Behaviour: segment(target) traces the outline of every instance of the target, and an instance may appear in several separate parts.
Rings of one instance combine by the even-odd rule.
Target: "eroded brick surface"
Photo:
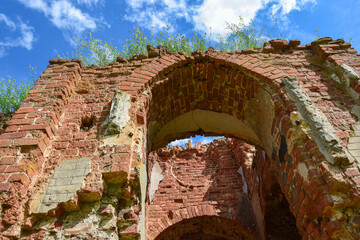
[[[230,145],[231,140],[221,139],[212,144],[198,148],[192,148],[181,151],[181,148],[175,148],[169,147],[150,154],[149,158],[150,168],[153,164],[158,163],[162,170],[163,177],[152,199],[148,204],[147,211],[147,220],[149,233],[148,238],[153,239],[167,227],[177,223],[182,220],[194,217],[207,216],[218,216],[227,219],[231,219],[238,223],[242,224],[253,231],[257,231],[257,225],[253,214],[247,194],[247,182],[244,183],[242,178],[243,172],[239,172],[239,168],[248,160],[252,161],[253,154],[251,151],[242,153],[246,157],[237,162]],[[153,174],[149,171],[149,175]]]
[[[266,202],[274,184],[278,184],[295,220],[296,227],[303,239],[359,239],[360,195],[359,191],[360,181],[358,138],[360,57],[348,42],[323,38],[306,45],[300,45],[300,41],[271,40],[258,49],[247,49],[234,53],[217,52],[210,48],[206,53],[198,51],[191,55],[169,52],[163,47],[148,47],[148,53],[128,60],[120,58],[108,66],[83,66],[80,60],[51,59],[50,63],[18,110],[0,131],[0,184],[1,238],[39,239],[56,236],[60,238],[86,237],[85,232],[90,232],[89,238],[104,237],[136,239],[139,235],[143,239],[156,237],[149,227],[165,234],[167,227],[175,228],[195,217],[199,212],[219,218],[229,217],[243,226],[256,222],[251,230],[257,237],[266,238]],[[56,169],[65,159],[89,158],[91,171],[85,177],[84,183],[73,200],[65,202],[57,201],[57,207],[42,215],[35,212],[32,207],[38,203]],[[198,147],[185,159],[186,151],[173,149],[176,161],[170,164],[172,157],[163,155],[159,163],[163,169],[172,169],[175,178],[169,181],[169,171],[165,171],[151,202],[147,195],[146,166],[151,171],[151,164],[146,165],[148,157],[162,149],[169,141],[198,134],[219,135],[237,139],[213,147],[211,158],[202,158],[208,150]],[[322,112],[326,121],[306,118],[299,106],[307,101],[312,101],[315,113]],[[283,84],[290,80],[297,82],[305,98],[290,98]],[[319,139],[315,137],[317,130],[325,137],[327,131],[332,131],[337,144],[328,143],[326,153]],[[122,119],[121,124],[108,132],[110,112],[115,113],[115,119]],[[235,213],[239,207],[236,202],[251,205],[251,211],[243,215]],[[119,113],[111,108],[114,96],[121,96],[119,106],[127,106]],[[157,196],[161,193],[177,195],[178,202]],[[161,222],[151,222],[159,215],[167,215]],[[167,188],[166,181],[170,184],[179,184],[177,188]],[[257,147],[244,147],[242,140]],[[197,189],[194,195],[190,195],[190,187]],[[162,203],[153,209],[151,203]],[[172,214],[163,211],[173,207]],[[218,190],[206,192],[211,186]],[[219,203],[209,198],[220,198]],[[185,196],[191,196],[186,200],[179,199]],[[122,113],[125,118],[116,118]],[[248,154],[254,156],[250,162]],[[188,168],[192,165],[198,169]]]

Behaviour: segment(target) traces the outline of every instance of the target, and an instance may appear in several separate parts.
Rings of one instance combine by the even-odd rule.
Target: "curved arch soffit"
[[[271,132],[274,117],[274,104],[269,93],[260,87],[255,97],[247,101],[245,112],[245,118],[240,120],[234,116],[225,113],[213,111],[209,109],[196,109],[183,114],[176,117],[162,126],[155,121],[148,122],[148,136],[149,150],[151,151],[167,145],[169,142],[186,137],[188,132],[196,132],[201,129],[205,134],[210,132],[210,135],[218,135],[233,136],[244,140],[251,144],[259,146],[265,150],[270,157],[274,138]]]
[[[236,240],[242,239],[243,240],[258,240],[259,238],[256,234],[249,229],[238,222],[226,218],[215,216],[200,216],[180,221],[163,230],[154,240],[177,239],[181,240],[190,239],[194,239],[193,237],[205,236],[209,239],[213,240],[217,239]],[[201,238],[195,238],[196,239],[203,239]]]

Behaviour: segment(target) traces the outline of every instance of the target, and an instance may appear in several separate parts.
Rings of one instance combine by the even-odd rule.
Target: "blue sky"
[[[25,78],[29,78],[27,65],[31,64],[38,73],[42,72],[48,64],[48,60],[64,53],[71,52],[73,45],[72,37],[86,37],[90,31],[97,38],[105,40],[112,40],[113,44],[120,46],[129,35],[128,30],[134,26],[149,29],[153,26],[156,31],[163,31],[168,24],[172,33],[181,33],[189,36],[194,30],[200,33],[210,31],[215,34],[225,34],[225,22],[237,23],[240,15],[247,24],[252,18],[258,27],[263,27],[264,31],[271,32],[276,18],[279,29],[287,39],[300,39],[303,44],[309,43],[315,39],[315,30],[319,29],[318,33],[321,37],[329,36],[335,39],[340,38],[347,40],[352,39],[354,48],[360,51],[360,19],[357,15],[360,11],[360,1],[356,0],[196,0],[54,0],[1,0],[0,11],[0,78],[9,75],[21,82]]]
[[[213,137],[209,137],[201,135],[196,135],[196,136],[184,139],[181,139],[170,142],[169,145],[175,146],[180,145],[185,148],[186,147],[185,144],[187,144],[190,139],[190,141],[192,146],[194,146],[195,142],[199,142],[202,144],[206,144],[211,142],[215,140],[216,139],[220,138],[223,136]]]

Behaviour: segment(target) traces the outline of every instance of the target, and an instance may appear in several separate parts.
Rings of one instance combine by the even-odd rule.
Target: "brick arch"
[[[148,226],[148,232],[147,236],[149,240],[151,240],[155,239],[164,231],[175,224],[188,219],[205,216],[216,216],[215,210],[216,212],[216,210],[213,205],[207,204],[203,204],[205,205],[194,206],[190,206],[185,208],[174,210],[169,210],[167,215],[169,216],[165,217],[158,218],[156,222]]]
[[[145,108],[137,109],[137,116],[144,116],[146,126],[148,131],[147,135],[148,151],[156,149],[165,145],[172,140],[193,134],[197,131],[227,135],[239,137],[262,148],[266,151],[268,158],[274,161],[273,167],[279,184],[290,206],[291,211],[297,220],[296,224],[301,235],[313,234],[315,228],[323,237],[336,236],[340,229],[332,226],[341,226],[343,234],[348,234],[342,226],[347,225],[346,220],[330,221],[332,213],[325,209],[334,206],[335,201],[329,193],[340,190],[346,192],[348,187],[343,188],[332,182],[328,163],[342,165],[341,161],[347,161],[343,155],[336,162],[324,155],[314,138],[315,130],[308,131],[294,142],[294,135],[295,121],[290,120],[290,113],[298,109],[285,92],[282,79],[289,77],[291,83],[291,74],[293,69],[284,65],[278,68],[265,64],[254,56],[242,54],[235,54],[211,52],[203,53],[198,52],[192,56],[185,56],[178,53],[163,56],[138,69],[131,77],[131,81],[140,83],[141,88],[138,94],[147,97]],[[188,123],[189,119],[196,115],[196,111],[206,111],[203,117],[208,119],[219,114],[224,114],[228,117],[223,125],[230,123],[229,118],[236,119],[231,123],[243,124],[247,125],[245,129],[253,130],[254,135],[241,132],[222,130],[212,131],[214,127],[220,126],[220,121],[206,129],[190,127],[177,130],[178,124]],[[244,99],[236,98],[231,99],[231,87],[239,87],[245,90],[241,92]],[[216,99],[213,103],[209,104],[208,100],[212,98],[214,91],[207,91],[217,89]],[[244,113],[239,106],[250,106]],[[234,101],[238,109],[229,108],[231,100],[234,107]],[[257,114],[260,109],[265,115]],[[312,189],[322,189],[316,192]],[[302,190],[295,191],[296,187]],[[215,88],[214,83],[218,84]],[[267,101],[268,105],[263,103]]]
[[[225,240],[238,240],[240,239],[245,240],[249,239],[250,240],[260,239],[257,235],[246,227],[237,222],[236,221],[220,217],[208,215],[203,215],[201,216],[196,216],[189,218],[185,218],[169,226],[162,231],[154,238],[148,238],[151,239],[159,240],[172,239],[176,240],[185,239],[190,239]]]
[[[279,125],[280,121],[287,120],[282,126],[289,124],[289,119],[281,117],[288,115],[294,106],[280,90],[281,78],[288,76],[282,70],[272,67],[256,58],[243,55],[223,53],[208,52],[195,54],[194,56],[186,56],[175,54],[164,56],[136,70],[129,79],[135,82],[141,82],[142,87],[138,94],[146,92],[149,96],[146,109],[141,109],[146,114],[148,130],[148,150],[156,149],[166,145],[170,141],[188,136],[189,132],[213,135],[225,135],[238,137],[256,145],[268,145],[267,152],[270,156],[272,150],[270,146],[273,140],[264,143],[272,134],[261,136],[264,131],[268,133]],[[267,129],[255,129],[265,120]],[[219,121],[229,123],[225,125],[218,125]]]

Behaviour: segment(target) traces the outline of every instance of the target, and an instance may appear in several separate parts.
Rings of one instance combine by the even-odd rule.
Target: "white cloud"
[[[144,0],[126,0],[126,1],[128,5],[129,3],[130,7],[135,8],[139,8],[144,4],[148,3],[150,4],[154,4],[154,1],[156,0],[148,0],[150,1]]]
[[[77,0],[78,5],[79,4],[83,4],[87,6],[90,6],[99,4],[99,3],[103,1],[101,0]]]
[[[96,20],[91,17],[87,14],[76,8],[69,2],[62,0],[64,1],[58,1],[53,3],[50,10],[51,21],[59,28],[70,29],[74,29],[78,31],[78,32],[82,32],[86,29],[94,30],[96,27]]]
[[[266,1],[273,2],[274,2],[274,5],[272,7],[272,14],[274,15],[280,11],[278,10],[281,10],[281,14],[284,15],[286,15],[290,13],[291,11],[296,10],[300,11],[305,5],[309,4],[316,5],[316,0],[269,0]]]
[[[4,56],[9,48],[16,47],[22,47],[28,49],[26,50],[31,50],[34,42],[36,41],[36,39],[34,35],[34,28],[22,22],[20,18],[18,18],[16,23],[3,14],[0,14],[0,26],[3,22],[6,25],[8,32],[6,32],[6,36],[4,39],[0,39],[0,57]]]
[[[188,5],[185,0],[125,0],[128,6],[127,10],[127,14],[125,15],[125,19],[146,28],[151,29],[152,26],[157,31],[164,29],[169,25],[170,29],[173,29],[177,19],[183,18],[187,21],[191,21],[190,14],[194,9]]]
[[[16,24],[12,21],[5,15],[1,13],[0,16],[0,23],[3,22],[10,28],[13,30],[17,29],[16,28]]]
[[[286,16],[288,14],[293,10],[299,10],[309,3],[316,4],[316,0],[230,0],[226,1],[220,0],[205,0],[193,17],[195,28],[198,30],[209,32],[210,31],[216,34],[224,34],[226,31],[226,22],[231,23],[239,23],[239,16],[241,16],[245,24],[249,24],[250,20],[255,18],[258,11],[264,8],[268,3],[273,4],[270,8],[271,13],[274,15],[278,13],[280,18],[283,22],[287,22],[288,20]]]
[[[166,27],[166,25],[170,25],[170,28],[176,28],[176,21],[182,18],[186,21],[194,25],[195,30],[209,32],[216,34],[224,34],[227,30],[226,22],[231,23],[238,23],[241,15],[244,24],[248,24],[251,20],[255,18],[258,11],[269,6],[268,12],[280,19],[281,24],[287,24],[289,20],[286,15],[295,10],[300,10],[308,4],[316,5],[316,0],[225,0],[204,0],[199,5],[198,1],[182,0],[126,0],[128,7],[125,19],[135,23],[141,26],[149,29],[153,26],[156,30],[160,30]]]
[[[263,0],[230,0],[226,1],[218,0],[204,0],[203,4],[202,4],[193,17],[195,28],[198,30],[209,32],[211,28],[211,33],[220,34],[224,34],[226,31],[226,22],[233,23],[238,23],[240,15],[243,19],[245,24],[249,23],[251,19],[255,17],[257,11],[263,7]]]
[[[97,23],[101,22],[101,21],[89,15],[73,5],[70,1],[66,0],[58,0],[54,1],[46,0],[31,0],[33,1],[25,0],[17,0],[27,7],[41,12],[58,28],[65,31],[69,32],[73,35],[74,34],[79,34],[86,30],[93,30],[97,28]],[[86,4],[96,3],[100,0],[78,0]]]

